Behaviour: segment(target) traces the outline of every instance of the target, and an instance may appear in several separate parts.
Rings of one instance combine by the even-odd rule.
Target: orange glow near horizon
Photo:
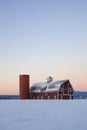
[[[10,84],[10,80],[8,85],[7,83],[3,85],[4,86],[0,88],[0,95],[19,95],[19,80],[17,79],[18,82],[13,82],[15,83],[11,82]],[[87,85],[86,87],[87,81],[80,81],[80,82],[73,80],[75,81],[71,80],[70,81],[75,91],[87,91]],[[41,79],[41,76],[39,81],[39,77],[35,78],[31,77],[33,78],[30,78],[30,85],[31,87],[33,83],[38,82],[45,82],[46,80],[45,78],[43,81],[43,76]],[[58,80],[56,76],[56,79],[53,80]],[[63,79],[62,77],[61,79]]]

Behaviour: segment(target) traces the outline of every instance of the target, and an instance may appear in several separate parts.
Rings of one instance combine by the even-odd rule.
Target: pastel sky
[[[69,79],[71,83],[75,90],[87,91],[87,0],[0,0],[0,94],[19,94],[19,74],[30,74],[31,85],[36,82],[46,81],[46,78],[50,75],[56,80]]]

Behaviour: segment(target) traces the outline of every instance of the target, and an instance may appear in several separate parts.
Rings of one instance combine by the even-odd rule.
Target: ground
[[[85,99],[83,100],[0,100],[0,130],[38,130],[87,130],[87,100]]]

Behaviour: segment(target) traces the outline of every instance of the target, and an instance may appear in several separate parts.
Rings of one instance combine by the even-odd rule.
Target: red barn
[[[33,84],[29,90],[30,91],[26,91],[26,90],[24,91],[28,94],[26,95],[29,95],[29,99],[73,99],[73,93],[74,91],[72,86],[69,80],[63,80],[53,81],[53,79],[50,75],[48,79],[47,77],[47,82],[42,82]],[[21,99],[23,99],[21,96],[20,94]],[[30,85],[25,85],[28,86]],[[23,85],[22,86],[23,88]],[[21,89],[21,86],[20,87]]]

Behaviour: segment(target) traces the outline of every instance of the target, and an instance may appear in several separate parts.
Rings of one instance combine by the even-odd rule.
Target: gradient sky
[[[19,74],[30,74],[31,78],[31,85],[35,82],[46,81],[46,78],[50,75],[56,80],[69,79],[75,90],[87,91],[87,0],[0,0],[0,94],[19,94]]]

